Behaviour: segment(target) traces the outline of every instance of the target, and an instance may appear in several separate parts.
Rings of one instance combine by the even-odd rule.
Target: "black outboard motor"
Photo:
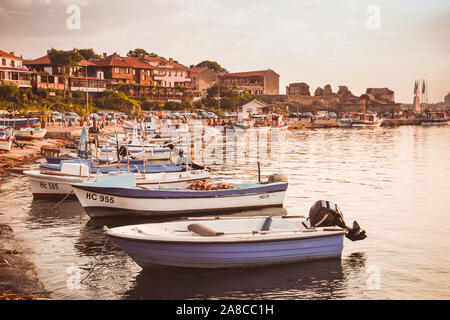
[[[309,219],[311,227],[319,227],[338,226],[342,228],[347,230],[346,235],[347,238],[353,241],[362,240],[367,238],[366,231],[361,229],[359,225],[355,220],[352,228],[346,226],[342,213],[336,204],[328,201],[323,200],[319,200],[310,208]]]

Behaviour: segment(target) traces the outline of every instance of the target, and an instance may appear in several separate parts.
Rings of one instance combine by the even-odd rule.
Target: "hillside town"
[[[171,58],[160,57],[155,54],[149,54],[143,49],[131,50],[125,57],[117,53],[97,55],[92,49],[83,49],[88,55],[78,55],[82,50],[65,51],[52,49],[42,56],[34,59],[24,59],[22,54],[0,50],[0,79],[2,84],[11,84],[32,92],[60,106],[65,103],[86,105],[86,101],[101,109],[114,108],[114,105],[101,105],[98,101],[104,96],[122,94],[121,97],[130,99],[132,107],[139,105],[145,110],[152,110],[169,106],[168,109],[181,110],[194,106],[202,108],[234,111],[238,104],[256,99],[269,106],[266,110],[282,110],[286,112],[315,112],[323,109],[335,112],[354,112],[369,109],[378,113],[393,113],[409,109],[411,105],[403,105],[395,101],[395,92],[388,88],[368,88],[364,94],[354,95],[347,86],[341,85],[334,91],[330,84],[314,89],[304,82],[292,83],[287,86],[285,94],[280,94],[280,75],[271,69],[250,71],[230,72],[222,68],[214,68],[218,63],[207,61],[188,67]],[[63,62],[58,61],[58,53],[60,58],[65,54],[71,54],[80,58]],[[446,95],[444,105],[449,103],[450,95]],[[227,98],[226,92],[234,94]]]

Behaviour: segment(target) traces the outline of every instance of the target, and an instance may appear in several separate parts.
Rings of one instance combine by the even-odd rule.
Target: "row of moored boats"
[[[299,215],[271,216],[254,215],[250,216],[216,215],[244,210],[283,206],[288,186],[287,175],[273,174],[267,178],[252,182],[232,183],[210,181],[210,172],[202,166],[192,163],[183,135],[186,128],[180,127],[164,132],[152,126],[129,124],[123,134],[105,135],[97,134],[93,140],[83,128],[77,154],[71,154],[64,158],[50,158],[37,169],[23,172],[29,179],[34,199],[50,199],[62,201],[70,197],[77,198],[90,218],[142,216],[148,217],[171,216],[176,220],[171,222],[130,225],[110,229],[105,226],[105,234],[125,251],[142,267],[148,267],[156,264],[183,267],[214,268],[257,266],[329,258],[339,258],[342,252],[344,235],[353,240],[365,239],[365,233],[356,223],[351,227],[346,226],[339,208],[333,203],[319,200],[311,209],[307,218]]]

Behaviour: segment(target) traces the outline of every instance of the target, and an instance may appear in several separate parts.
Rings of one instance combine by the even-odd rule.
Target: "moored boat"
[[[38,118],[19,118],[1,117],[0,120],[0,125],[12,127],[15,129],[23,127],[35,126],[38,122]]]
[[[448,125],[450,121],[450,118],[443,112],[426,112],[422,118],[420,120],[420,124],[423,126],[437,126]]]
[[[375,127],[380,127],[383,121],[383,119],[378,117],[375,113],[360,113],[358,114],[354,114],[352,117],[352,128],[356,128]]]
[[[197,188],[151,188],[145,189],[138,186],[134,176],[129,174],[123,174],[112,177],[108,176],[99,176],[97,181],[91,180],[71,185],[82,206],[90,217],[135,215],[140,216],[160,216],[176,214],[181,215],[200,212],[235,211],[243,209],[253,209],[257,208],[282,206],[283,204],[288,184],[283,175],[274,175],[276,181],[281,182],[247,183],[229,185],[219,184],[215,186],[211,185],[202,185]]]
[[[0,150],[4,150],[7,151],[11,150],[14,137],[14,130],[10,127],[4,126],[0,126]]]
[[[47,131],[47,129],[39,127],[29,127],[27,128],[22,128],[18,130],[15,131],[15,137],[18,139],[43,139]]]
[[[104,228],[106,234],[139,265],[143,268],[160,265],[195,268],[215,268],[252,267],[332,258],[339,259],[342,253],[344,235],[352,241],[361,240],[366,237],[365,231],[360,229],[355,221],[353,228],[346,227],[342,215],[336,205],[326,201],[319,201],[311,208],[308,220],[301,216],[290,216],[268,217],[262,216],[240,217],[191,218],[174,222],[156,223],[126,226],[109,229]],[[322,202],[329,206],[325,208],[321,206]],[[310,221],[319,221],[314,224]],[[333,218],[327,222],[328,217]]]
[[[109,167],[97,168],[94,166],[90,167],[89,160],[63,160],[58,163],[52,164],[42,164],[39,170],[34,170],[24,171],[24,175],[28,177],[32,194],[35,199],[61,199],[69,194],[73,197],[71,184],[77,183],[81,183],[90,177],[97,175],[110,175],[119,173],[119,168],[119,167]],[[135,176],[136,184],[143,188],[149,188],[158,186],[167,187],[178,187],[183,188],[195,182],[204,180],[209,178],[209,172],[202,170],[190,170],[190,167],[185,165],[165,164],[148,164],[144,167],[142,163],[128,164],[122,161],[120,168],[123,172],[130,170]]]

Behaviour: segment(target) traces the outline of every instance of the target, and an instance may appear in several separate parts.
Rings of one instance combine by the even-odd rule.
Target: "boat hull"
[[[245,194],[225,196],[203,196],[203,195],[187,198],[184,196],[177,197],[166,192],[159,192],[161,196],[145,197],[136,197],[123,195],[119,195],[115,192],[116,188],[100,188],[78,185],[73,187],[74,192],[88,215],[92,217],[121,216],[131,215],[136,216],[154,216],[181,215],[193,213],[205,213],[227,212],[240,210],[282,206],[285,196],[287,185],[284,190],[276,191],[264,191]],[[130,193],[135,193],[135,190],[130,190]],[[181,194],[186,194],[186,192],[181,192]]]
[[[338,120],[337,123],[338,123],[338,127],[344,127],[348,128],[352,127],[352,122],[347,120]]]
[[[444,126],[449,124],[449,120],[445,121],[433,121],[421,120],[420,123],[420,125],[425,126]]]
[[[0,150],[4,150],[8,151],[11,150],[12,146],[12,141],[9,139],[5,140],[0,140]]]
[[[343,247],[343,235],[286,240],[275,240],[257,242],[217,243],[183,243],[126,239],[107,235],[140,266],[144,268],[159,265],[194,268],[226,268],[263,266],[323,259],[340,258]]]
[[[43,139],[45,136],[47,132],[47,130],[45,129],[41,129],[37,130],[33,128],[28,128],[24,129],[18,130],[15,132],[15,137],[18,139],[29,139],[27,140],[36,139]]]
[[[72,184],[84,182],[88,177],[65,176],[61,176],[49,174],[44,174],[37,171],[24,171],[24,175],[28,177],[32,194],[35,199],[61,199],[67,196],[69,198],[76,199],[76,196],[73,192]],[[174,173],[162,173],[148,174],[152,179],[144,179],[138,176],[136,178],[136,183],[141,186],[147,188],[160,186],[167,187],[171,187],[184,188],[197,181],[203,180],[208,178],[210,174],[204,173],[193,174],[190,170],[186,172]]]

